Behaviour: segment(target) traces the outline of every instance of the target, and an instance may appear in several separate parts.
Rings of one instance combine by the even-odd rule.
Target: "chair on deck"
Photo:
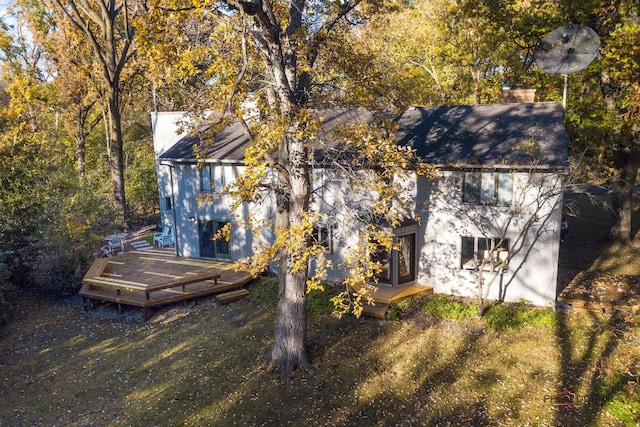
[[[153,237],[153,243],[159,247],[157,248],[171,247],[175,245],[175,240],[173,231],[173,227],[169,226],[164,226],[162,232],[163,233],[155,233]]]
[[[115,250],[118,249],[121,251],[117,253],[119,254],[120,252],[124,252],[124,236],[120,235],[116,235],[112,236],[108,236],[107,241],[108,249],[110,253],[116,253]]]

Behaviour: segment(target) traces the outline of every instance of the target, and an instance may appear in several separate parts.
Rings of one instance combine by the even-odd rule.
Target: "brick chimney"
[[[528,89],[516,88],[504,87],[499,95],[499,103],[531,103],[535,102],[535,95],[536,89]]]

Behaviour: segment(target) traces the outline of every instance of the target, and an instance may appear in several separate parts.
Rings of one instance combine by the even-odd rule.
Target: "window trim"
[[[228,163],[214,162],[207,162],[199,168],[200,182],[200,188],[201,192],[220,192],[225,185],[230,184],[235,178],[236,172],[233,165]]]
[[[376,276],[379,285],[388,285],[394,287],[408,285],[417,281],[418,273],[418,225],[414,223],[391,229],[394,246],[398,244],[401,239],[410,237],[410,246],[404,248],[409,250],[407,253],[409,259],[404,261],[404,266],[409,269],[405,275],[401,277],[401,256],[403,256],[398,249],[393,248],[389,251],[380,251],[369,254],[371,260],[379,262],[384,269]]]

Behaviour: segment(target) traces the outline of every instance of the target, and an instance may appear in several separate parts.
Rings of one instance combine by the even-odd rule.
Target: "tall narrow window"
[[[379,245],[378,250],[370,255],[372,261],[378,262],[381,266],[381,270],[376,276],[380,284],[389,284],[395,286],[408,283],[416,280],[416,255],[417,251],[416,244],[417,240],[415,231],[403,235],[396,234],[394,238],[394,248],[390,251]],[[405,228],[403,232],[410,231]],[[416,227],[406,227],[410,229]]]
[[[512,202],[513,192],[513,182],[514,178],[512,173],[498,173],[498,183],[496,195],[497,195],[497,206],[510,206]]]
[[[329,225],[325,224],[317,224],[313,229],[313,237],[314,242],[319,244],[325,248],[328,254],[333,254],[333,227]]]
[[[165,197],[164,200],[165,206],[165,210],[168,211],[172,210],[172,201],[171,197]]]
[[[229,241],[225,237],[221,231],[229,224],[225,221],[215,221],[215,232],[214,237],[216,244],[216,255],[220,257],[229,257],[230,253]]]
[[[466,172],[464,178],[464,193],[463,201],[466,203],[480,203],[480,190],[481,186],[480,181],[481,177],[481,173],[477,172]]]
[[[398,237],[398,254],[397,252],[398,259],[397,263],[398,267],[398,284],[406,283],[415,280],[415,256],[416,246],[415,244],[416,234],[409,234]]]
[[[206,164],[200,168],[201,186],[201,191],[204,192],[208,192],[212,190],[211,168],[211,164]]]

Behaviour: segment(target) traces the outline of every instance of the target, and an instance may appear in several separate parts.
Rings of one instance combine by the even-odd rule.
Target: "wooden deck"
[[[158,249],[157,250],[131,251],[117,257],[96,259],[83,278],[83,285],[79,293],[83,300],[83,304],[86,311],[98,301],[116,303],[121,311],[123,306],[133,306],[142,308],[146,320],[150,317],[152,308],[166,304],[189,300],[208,295],[216,295],[216,300],[222,303],[228,303],[245,297],[249,293],[242,287],[252,279],[248,272],[234,270],[233,263],[227,262],[180,257],[175,256],[172,249],[168,250]]]
[[[371,295],[374,301],[375,305],[365,305],[363,309],[363,314],[370,317],[383,318],[391,304],[395,304],[407,298],[415,296],[433,294],[433,288],[431,287],[414,284],[410,285],[396,287],[378,286],[376,292]]]

